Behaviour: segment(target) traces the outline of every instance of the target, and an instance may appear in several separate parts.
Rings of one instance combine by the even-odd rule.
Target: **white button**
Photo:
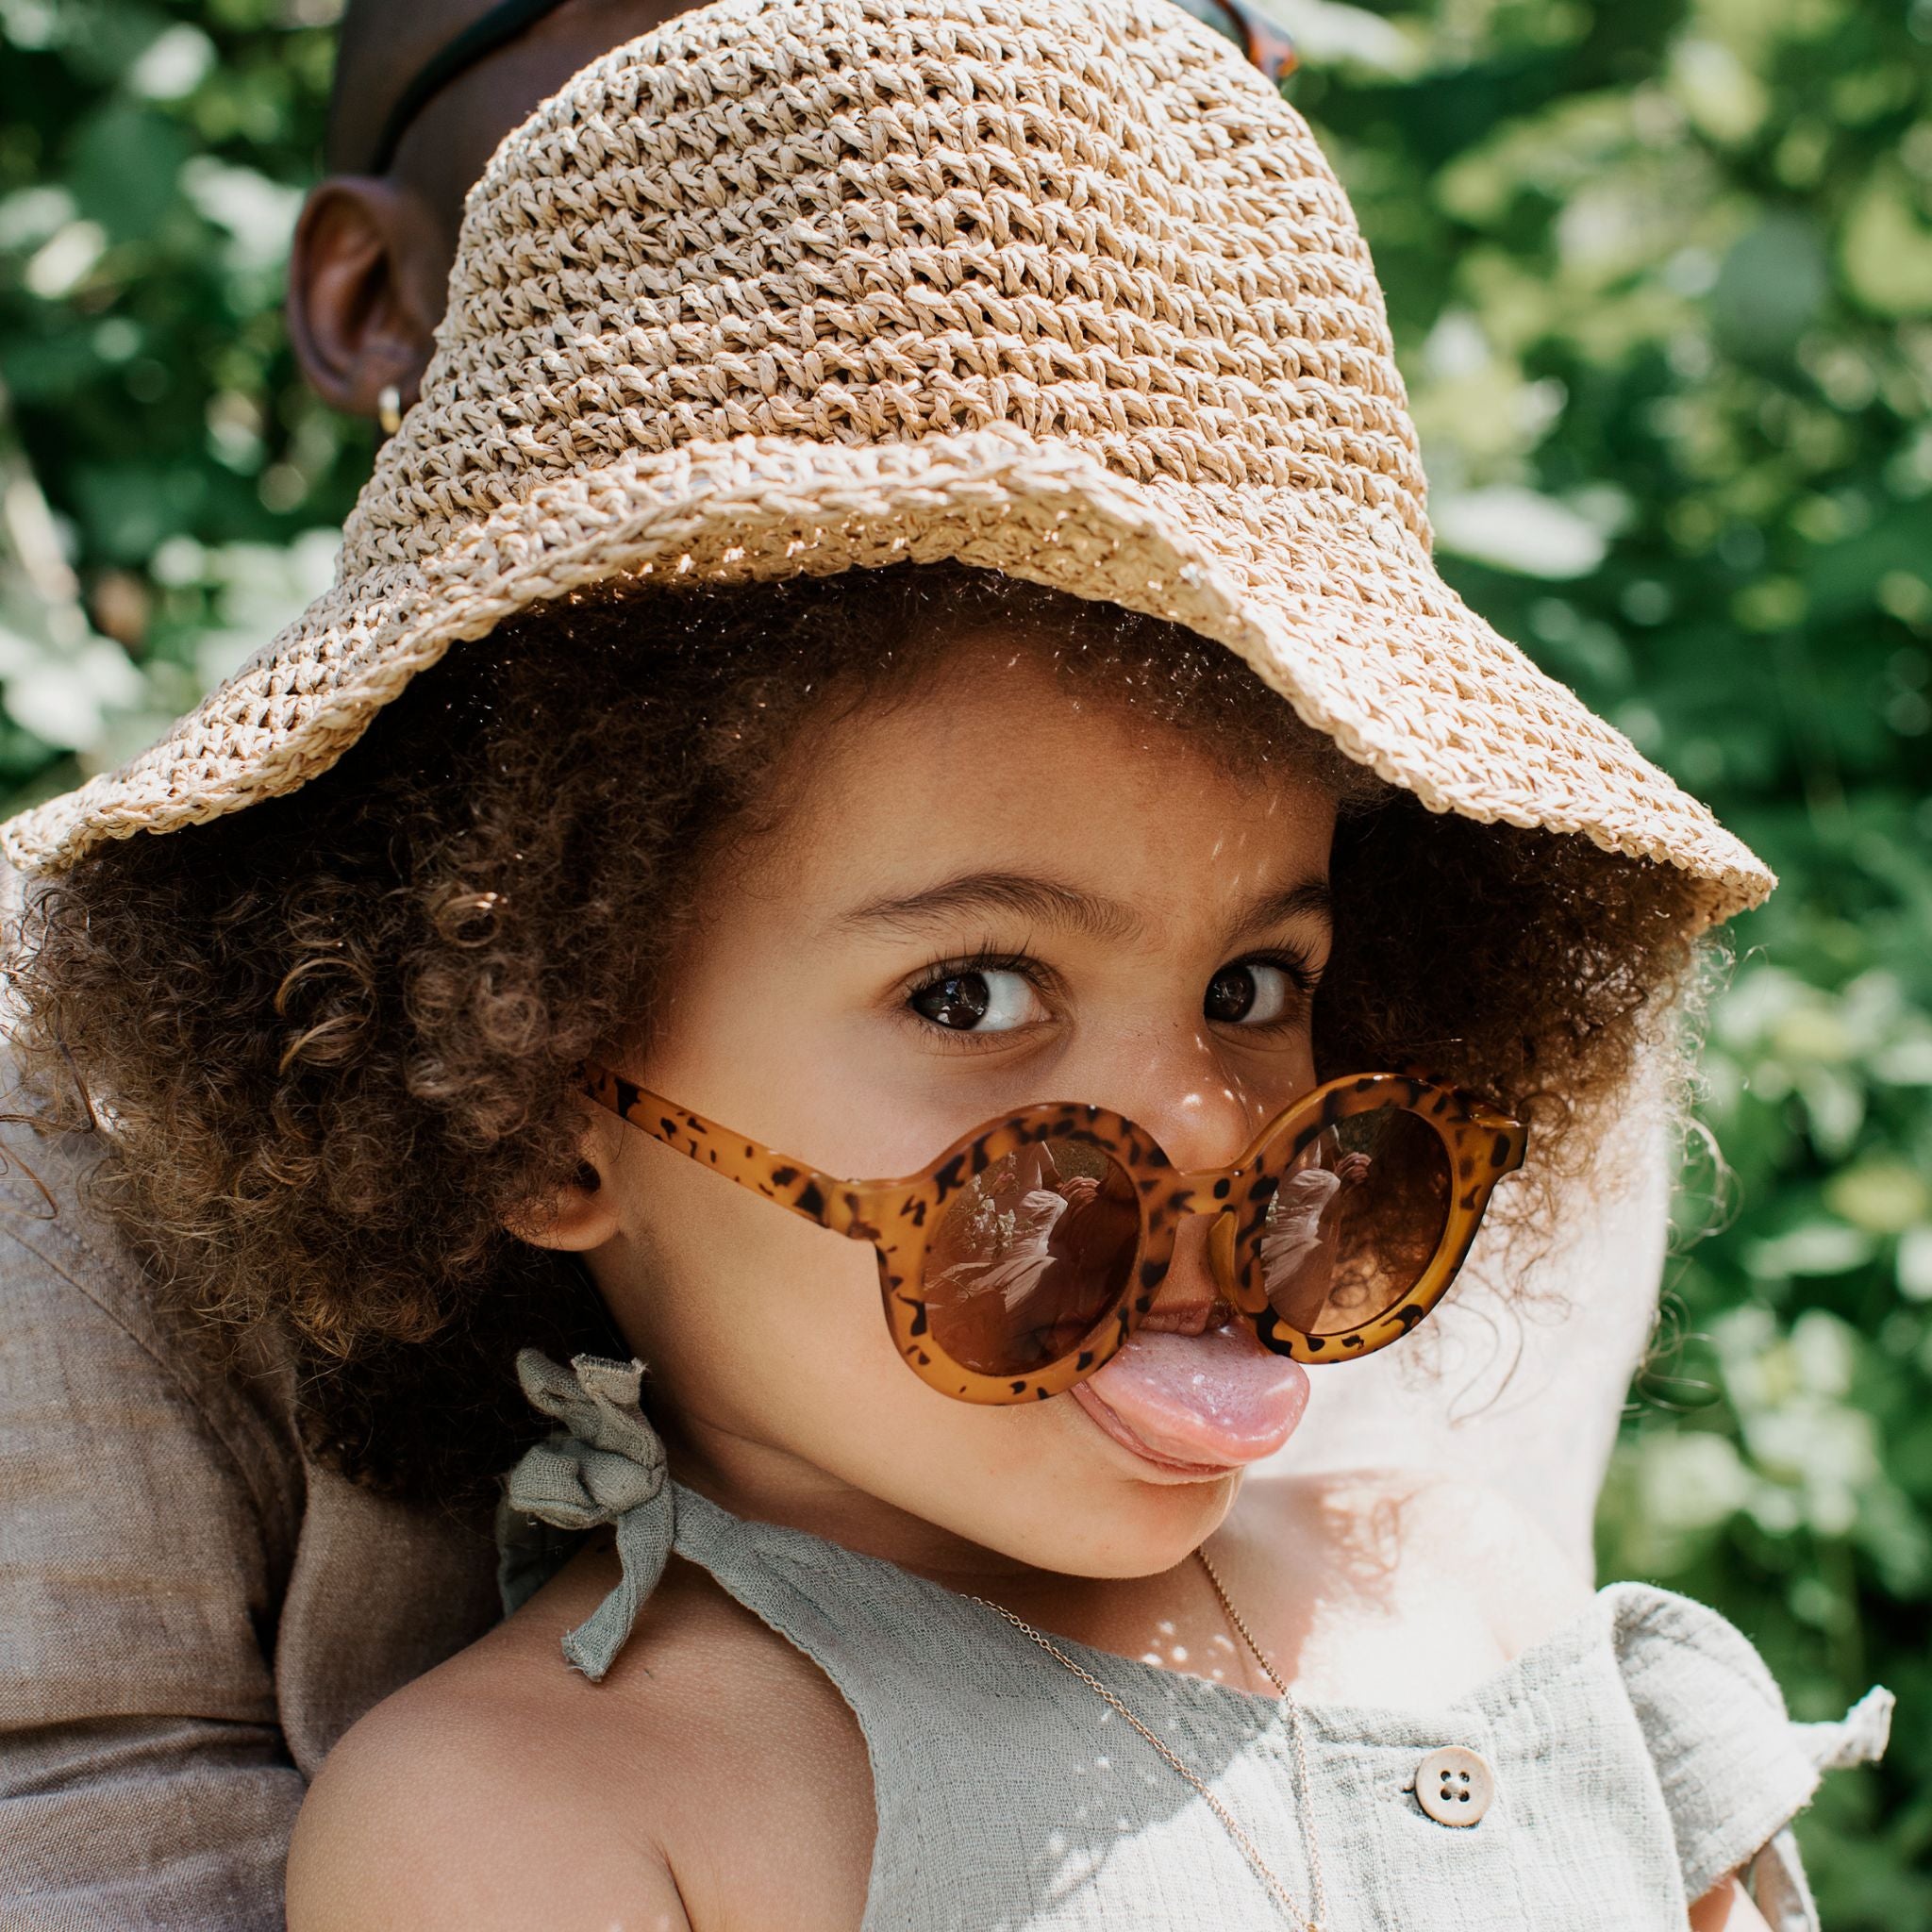
[[[1464,1747],[1451,1746],[1433,1751],[1422,1759],[1416,1774],[1415,1792],[1420,1805],[1427,1815],[1444,1825],[1472,1827],[1483,1818],[1495,1795],[1496,1786],[1491,1769],[1478,1754]]]

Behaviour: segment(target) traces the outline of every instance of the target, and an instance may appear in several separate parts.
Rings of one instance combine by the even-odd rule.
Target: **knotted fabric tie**
[[[662,1442],[640,1410],[641,1365],[579,1355],[565,1371],[540,1352],[526,1349],[517,1358],[519,1380],[531,1404],[563,1426],[525,1453],[508,1477],[501,1534],[503,1594],[512,1609],[556,1568],[557,1540],[528,1536],[518,1517],[574,1533],[614,1524],[622,1577],[589,1619],[563,1639],[565,1660],[593,1681],[601,1681],[630,1635],[639,1608],[661,1577],[674,1540],[674,1498]]]

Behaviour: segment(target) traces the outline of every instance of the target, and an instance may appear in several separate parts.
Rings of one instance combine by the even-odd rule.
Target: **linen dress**
[[[554,1531],[615,1524],[625,1580],[564,1645],[570,1662],[601,1678],[674,1547],[827,1673],[860,1724],[871,1762],[878,1822],[861,1932],[1220,1932],[1291,1923],[1209,1807],[1096,1694],[994,1612],[925,1579],[806,1533],[741,1519],[667,1478],[661,1445],[637,1407],[639,1367],[579,1357],[570,1374],[528,1353],[520,1365],[531,1397],[564,1426],[513,1471],[501,1524],[506,1603],[520,1604],[565,1553]],[[1875,1690],[1838,1724],[1793,1724],[1768,1669],[1740,1632],[1710,1609],[1661,1589],[1625,1582],[1602,1590],[1584,1612],[1468,1692],[1428,1708],[1303,1704],[1313,1824],[1326,1879],[1326,1932],[1680,1932],[1690,1902],[1740,1867],[1774,1932],[1817,1932],[1818,1920],[1788,1827],[1827,1769],[1878,1757],[1892,1700]],[[1214,1790],[1298,1902],[1310,1894],[1290,1724],[1276,1700],[1061,1640],[1065,1652],[1108,1686]],[[1474,1797],[1458,1799],[1456,1778],[1474,1764]]]

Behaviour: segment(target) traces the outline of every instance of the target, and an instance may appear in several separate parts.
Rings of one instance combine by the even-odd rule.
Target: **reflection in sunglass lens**
[[[1441,1245],[1450,1208],[1452,1177],[1446,1147],[1432,1127],[1412,1112],[1391,1107],[1348,1117],[1327,1129],[1301,1152],[1281,1181],[1260,1237],[1259,1260],[1265,1292],[1277,1316],[1306,1334],[1325,1336],[1351,1330],[1385,1312],[1414,1288]]]
[[[1126,1290],[1138,1247],[1140,1214],[1133,1180],[1108,1156],[1086,1141],[1061,1140],[1035,1144],[1000,1158],[951,1198],[926,1250],[923,1289],[931,1338],[955,1362],[981,1374],[1008,1377],[1030,1374],[1074,1352]]]

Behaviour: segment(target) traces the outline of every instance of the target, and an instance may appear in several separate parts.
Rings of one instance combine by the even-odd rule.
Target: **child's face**
[[[1329,949],[1326,882],[1335,808],[1326,791],[1291,767],[1236,779],[1170,727],[1070,692],[1031,650],[983,638],[957,648],[927,691],[836,724],[777,776],[786,808],[774,828],[715,863],[645,1052],[619,1061],[653,1091],[828,1173],[868,1180],[916,1172],[970,1128],[1030,1102],[1095,1102],[1146,1127],[1184,1171],[1229,1164],[1260,1124],[1314,1083],[1308,998]],[[873,1249],[813,1227],[605,1116],[590,1122],[585,1147],[604,1184],[573,1203],[556,1237],[588,1252],[599,1286],[649,1371],[648,1401],[683,1475],[737,1509],[800,1524],[930,1568],[973,1567],[962,1543],[1064,1573],[1114,1575],[1163,1569],[1209,1532],[1232,1500],[1241,1466],[1285,1441],[1307,1395],[1301,1369],[1262,1351],[1244,1326],[1202,1332],[1214,1303],[1200,1217],[1188,1223],[1144,1335],[1073,1394],[1015,1407],[972,1407],[928,1389],[900,1360],[884,1322]]]

